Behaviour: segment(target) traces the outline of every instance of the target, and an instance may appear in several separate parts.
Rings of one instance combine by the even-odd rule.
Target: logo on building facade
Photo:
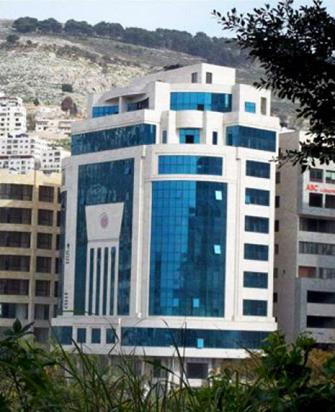
[[[306,189],[306,190],[314,192],[317,192],[318,190],[318,185],[316,184],[307,184]]]
[[[320,187],[319,185],[315,184],[307,184],[306,186],[306,190],[311,192],[328,193],[335,194],[335,190],[334,188]]]
[[[100,215],[100,224],[101,228],[105,229],[108,225],[109,221],[108,216],[105,212]]]

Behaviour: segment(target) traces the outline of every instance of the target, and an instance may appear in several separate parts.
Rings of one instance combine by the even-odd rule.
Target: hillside
[[[68,93],[62,92],[62,84],[70,84],[73,88],[71,95],[81,109],[85,107],[87,94],[97,92],[108,89],[114,86],[127,84],[130,79],[161,68],[167,64],[190,64],[200,60],[200,59],[170,51],[157,51],[138,46],[134,46],[103,39],[87,39],[58,37],[51,35],[21,35],[19,41],[13,45],[8,45],[5,40],[10,30],[2,29],[0,33],[0,88],[6,93],[21,96],[27,103],[37,97],[43,104],[59,104]]]
[[[65,34],[19,33],[20,38],[16,43],[10,44],[6,41],[7,36],[13,32],[10,21],[0,21],[0,89],[8,94],[20,96],[27,102],[31,102],[36,98],[45,105],[59,105],[66,95],[70,95],[81,111],[85,111],[87,95],[105,90],[115,86],[126,85],[132,78],[162,69],[164,66],[177,64],[184,65],[204,61],[202,58],[179,52],[165,49],[150,48],[104,38],[81,36],[72,36]],[[251,83],[260,77],[260,70],[257,65],[249,63],[243,54],[234,52],[234,58],[237,62],[238,70],[238,80],[247,83]],[[288,116],[291,124],[295,123],[294,108],[291,104],[275,101],[273,111],[284,119]],[[72,85],[73,93],[63,92],[61,86],[65,84]],[[233,49],[236,45],[227,46]],[[232,54],[232,49],[226,51]]]

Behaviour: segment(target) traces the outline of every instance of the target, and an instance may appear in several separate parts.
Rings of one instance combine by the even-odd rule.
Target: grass
[[[50,351],[35,344],[31,335],[31,324],[24,327],[17,320],[0,343],[0,412],[22,411],[27,412],[37,411],[120,412],[252,412],[321,411],[326,412],[335,410],[335,354],[314,351],[315,342],[307,336],[300,336],[293,345],[286,345],[283,335],[274,332],[265,342],[263,357],[250,352],[250,359],[234,366],[230,364],[214,375],[209,377],[202,387],[197,389],[191,387],[183,372],[180,376],[179,383],[173,383],[170,379],[172,372],[161,366],[164,378],[157,381],[150,376],[139,376],[134,365],[137,357],[119,355],[117,362],[111,356],[104,358],[86,354],[75,342],[73,353],[67,353],[57,342]],[[183,371],[184,359],[176,347],[179,365]],[[151,366],[160,367],[151,360],[141,359]]]

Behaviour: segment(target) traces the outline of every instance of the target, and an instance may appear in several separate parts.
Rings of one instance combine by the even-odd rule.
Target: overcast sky
[[[242,12],[248,11],[255,7],[261,6],[266,3],[277,4],[277,0],[158,0],[0,0],[0,18],[13,19],[24,16],[30,16],[42,19],[53,17],[62,22],[72,18],[78,20],[85,20],[93,24],[103,20],[110,22],[118,22],[127,27],[131,26],[140,27],[152,30],[158,27],[185,30],[194,34],[198,31],[203,31],[212,36],[222,36],[222,31],[216,21],[211,15],[211,10],[216,9],[223,12],[235,7]],[[331,14],[335,16],[335,0],[323,0]],[[313,0],[296,0],[296,4],[311,4]]]

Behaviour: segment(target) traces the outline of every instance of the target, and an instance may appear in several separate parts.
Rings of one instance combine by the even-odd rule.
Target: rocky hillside
[[[171,51],[151,49],[117,42],[105,39],[85,39],[47,35],[20,35],[20,39],[15,44],[9,44],[6,39],[11,29],[2,22],[0,36],[0,89],[9,94],[20,96],[27,102],[33,101],[36,97],[42,104],[59,104],[68,93],[62,91],[62,84],[72,85],[73,91],[70,95],[80,108],[85,108],[87,94],[105,90],[117,85],[125,85],[133,78],[149,72],[158,70],[168,64],[191,64],[201,59]]]
[[[20,34],[18,41],[12,42],[7,41],[8,35],[13,34],[10,21],[0,21],[0,90],[8,94],[20,96],[28,103],[37,98],[41,104],[59,105],[66,95],[70,95],[81,111],[85,112],[87,95],[105,90],[115,86],[125,85],[133,78],[151,72],[156,71],[167,65],[177,64],[184,65],[200,62],[201,58],[165,49],[154,49],[103,38],[87,37],[72,37],[64,34],[56,35],[51,35],[32,33]],[[252,65],[244,59],[239,63],[238,79],[246,83],[251,83],[260,76],[260,70],[256,65]],[[274,113],[280,115],[284,119],[288,116],[290,123],[295,122],[294,107],[290,104],[276,101],[274,107]],[[64,85],[70,85],[73,92],[64,91]]]

